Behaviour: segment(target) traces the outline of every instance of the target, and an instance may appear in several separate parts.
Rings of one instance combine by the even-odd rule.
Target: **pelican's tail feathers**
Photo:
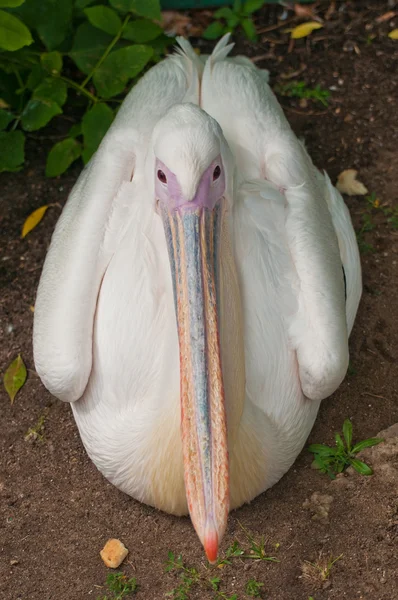
[[[212,67],[216,62],[222,61],[225,59],[235,44],[233,43],[228,44],[231,34],[227,33],[222,37],[216,45],[212,53],[209,58]]]

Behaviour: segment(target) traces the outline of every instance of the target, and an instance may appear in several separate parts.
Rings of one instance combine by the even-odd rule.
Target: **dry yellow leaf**
[[[364,185],[364,184],[356,179],[357,171],[353,169],[347,169],[340,173],[337,182],[336,187],[340,193],[344,193],[350,196],[355,195],[364,195],[368,193],[368,189]]]
[[[30,214],[25,221],[22,229],[21,238],[24,238],[31,230],[35,228],[42,219],[49,206],[50,205],[43,205]]]
[[[313,30],[319,29],[323,27],[320,23],[314,21],[310,21],[297,26],[291,32],[291,39],[299,39],[307,36],[312,33]]]
[[[393,29],[388,35],[388,37],[394,40],[398,40],[398,29]]]

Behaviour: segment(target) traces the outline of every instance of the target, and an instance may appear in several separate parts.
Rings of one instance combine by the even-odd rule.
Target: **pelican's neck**
[[[221,357],[226,406],[228,437],[229,449],[234,445],[243,413],[245,398],[245,365],[242,311],[240,293],[231,237],[230,212],[224,212],[222,219],[221,232],[220,263],[221,263],[219,320],[221,347]]]

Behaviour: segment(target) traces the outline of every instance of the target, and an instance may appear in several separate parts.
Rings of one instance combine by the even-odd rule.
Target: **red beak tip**
[[[218,536],[216,531],[211,531],[206,534],[204,542],[204,547],[206,555],[210,564],[214,564],[217,562],[218,550]]]

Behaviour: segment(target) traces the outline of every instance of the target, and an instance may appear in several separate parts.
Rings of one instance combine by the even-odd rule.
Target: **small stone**
[[[19,560],[15,559],[11,559],[13,560],[10,560],[10,565],[13,566],[17,565],[19,564]]]
[[[104,548],[100,552],[100,556],[107,567],[115,569],[119,567],[128,554],[128,550],[120,540],[116,539],[111,539],[106,542]]]

